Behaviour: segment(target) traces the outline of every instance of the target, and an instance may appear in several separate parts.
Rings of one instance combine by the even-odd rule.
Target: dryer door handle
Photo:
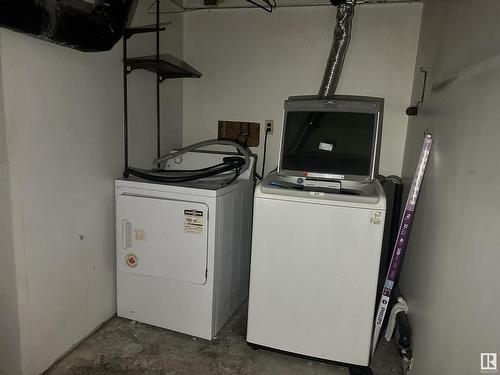
[[[122,246],[124,249],[128,249],[132,248],[132,226],[131,222],[125,219],[126,220],[122,220]]]

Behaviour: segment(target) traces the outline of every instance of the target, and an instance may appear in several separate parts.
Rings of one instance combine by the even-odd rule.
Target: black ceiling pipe
[[[18,32],[26,34],[64,46],[86,52],[94,52],[110,50],[122,36],[123,32],[135,10],[137,0],[0,0],[0,26]]]

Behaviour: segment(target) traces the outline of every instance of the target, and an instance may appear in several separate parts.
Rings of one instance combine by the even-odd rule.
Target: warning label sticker
[[[142,229],[136,229],[134,230],[135,234],[135,240],[138,241],[144,241],[145,239],[145,231]]]
[[[203,211],[197,210],[184,210],[184,232],[198,234],[202,234],[204,229],[204,215]]]

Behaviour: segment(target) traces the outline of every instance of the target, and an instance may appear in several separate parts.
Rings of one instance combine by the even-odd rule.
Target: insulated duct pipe
[[[124,30],[129,20],[129,16],[133,16],[137,0],[0,0],[0,27],[4,27],[14,31],[26,34],[64,46],[86,52],[93,52],[110,50],[122,36]]]
[[[346,54],[349,45],[351,34],[352,21],[354,14],[355,0],[349,2],[338,0],[331,0],[332,4],[337,6],[337,21],[334,33],[334,38],[324,75],[321,87],[318,93],[319,97],[324,99],[333,98],[337,88],[340,78]]]

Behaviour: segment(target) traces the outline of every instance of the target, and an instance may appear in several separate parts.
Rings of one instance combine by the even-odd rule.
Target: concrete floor
[[[116,374],[130,375],[135,374],[147,375],[174,374],[179,375],[214,374],[277,375],[282,374],[349,375],[348,369],[343,367],[263,350],[254,350],[247,346],[245,341],[246,325],[246,306],[242,306],[221,331],[216,339],[211,342],[182,334],[120,318],[114,318],[54,365],[45,375],[93,375]],[[381,340],[372,365],[375,375],[403,375],[398,354],[394,345]]]

